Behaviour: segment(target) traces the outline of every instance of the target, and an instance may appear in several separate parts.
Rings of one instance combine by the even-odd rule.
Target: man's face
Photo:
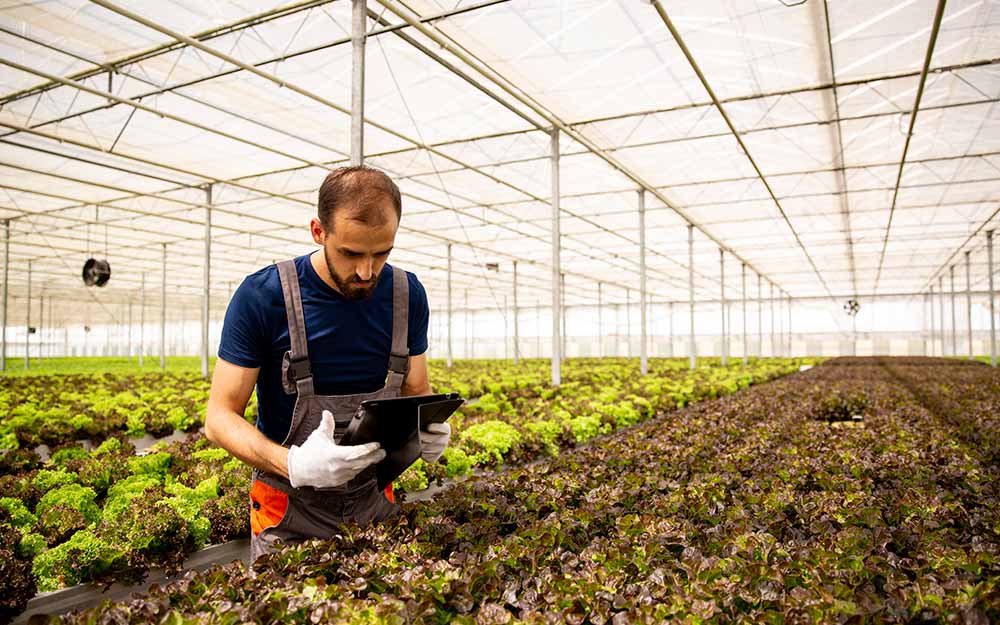
[[[382,224],[373,226],[350,218],[350,210],[334,211],[334,221],[332,229],[325,229],[317,219],[312,219],[311,230],[315,241],[322,246],[325,262],[338,291],[348,300],[360,300],[368,298],[375,291],[379,276],[393,247],[398,223],[391,201],[387,197],[383,208],[386,218]]]

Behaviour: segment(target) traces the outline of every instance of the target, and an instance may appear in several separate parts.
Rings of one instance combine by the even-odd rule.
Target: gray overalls
[[[374,467],[369,467],[349,482],[339,487],[318,489],[311,487],[293,488],[286,478],[254,469],[251,493],[251,561],[271,550],[277,541],[292,543],[314,538],[330,538],[344,523],[353,522],[363,525],[383,520],[397,514],[399,510],[377,487]],[[324,410],[332,411],[336,424],[335,440],[339,441],[361,402],[366,400],[398,397],[408,369],[408,281],[405,271],[393,266],[393,321],[391,349],[385,386],[375,392],[345,395],[316,395],[314,389],[307,347],[307,337],[295,261],[287,260],[277,264],[287,314],[291,349],[285,353],[282,366],[282,382],[287,393],[297,393],[290,427],[282,446],[301,445],[319,425]]]

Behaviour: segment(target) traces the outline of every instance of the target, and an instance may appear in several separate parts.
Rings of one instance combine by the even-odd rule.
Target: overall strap
[[[284,354],[282,365],[282,384],[287,394],[297,393],[299,397],[314,395],[313,379],[308,354],[307,339],[301,295],[295,260],[284,260],[277,265],[287,316],[291,349]]]
[[[405,271],[393,265],[393,303],[392,342],[387,375],[385,387],[397,390],[401,387],[408,371],[409,361],[408,336],[409,300],[409,289],[408,278]]]

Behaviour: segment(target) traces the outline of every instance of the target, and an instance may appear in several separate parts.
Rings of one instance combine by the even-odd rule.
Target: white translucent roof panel
[[[638,290],[638,189],[645,187],[650,292],[657,298],[687,299],[687,221],[694,223],[697,297],[718,296],[720,245],[724,250],[730,289],[742,262],[792,296],[841,296],[879,292],[918,292],[971,250],[974,282],[983,280],[983,232],[996,226],[1000,166],[996,2],[951,2],[946,7],[905,163],[900,167],[937,3],[931,0],[810,2],[790,7],[778,2],[721,0],[664,7],[680,35],[677,41],[649,2],[512,0],[476,4],[429,0],[407,2],[428,32],[419,32],[379,0],[368,2],[365,161],[388,172],[402,188],[405,210],[393,260],[419,273],[438,308],[445,298],[444,264],[450,242],[454,261],[453,287],[470,291],[472,305],[495,307],[512,288],[511,264],[517,259],[523,299],[551,301],[551,127],[571,127],[560,134],[561,242],[569,303],[593,303],[597,281],[607,286],[608,301],[624,301],[625,289]],[[213,292],[228,293],[241,277],[265,263],[315,249],[306,227],[315,210],[319,184],[330,169],[345,164],[350,149],[351,3],[316,0],[286,4],[232,0],[211,3],[138,1],[120,4],[151,25],[83,0],[44,0],[0,5],[0,217],[12,219],[12,290],[20,294],[30,259],[44,288],[77,289],[76,266],[109,241],[107,254],[122,271],[101,298],[128,298],[141,275],[158,276],[163,243],[179,271],[170,279],[179,296],[195,297],[200,289],[207,184],[213,184]],[[682,41],[720,100],[721,112],[684,55]],[[197,37],[208,50],[182,44],[163,31]]]

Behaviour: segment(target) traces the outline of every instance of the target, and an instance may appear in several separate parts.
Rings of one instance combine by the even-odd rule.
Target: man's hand
[[[451,429],[449,423],[432,423],[427,426],[427,431],[420,430],[419,435],[421,446],[421,457],[424,461],[432,464],[438,461],[449,444],[451,435]]]
[[[321,424],[307,439],[301,447],[293,445],[288,451],[288,469],[289,481],[293,487],[311,486],[321,488],[340,486],[348,482],[369,466],[382,460],[386,455],[377,442],[354,446],[340,446],[334,441],[335,422],[331,412],[323,410]]]

